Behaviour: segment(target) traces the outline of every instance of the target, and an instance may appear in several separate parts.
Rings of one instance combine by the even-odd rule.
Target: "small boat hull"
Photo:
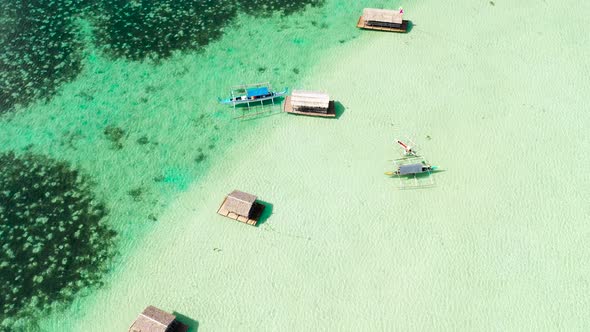
[[[288,90],[286,87],[284,91],[278,92],[273,92],[267,95],[263,96],[259,96],[251,97],[243,96],[237,97],[233,99],[232,98],[224,99],[218,98],[219,102],[226,105],[234,105],[247,104],[257,102],[262,102],[267,100],[271,100],[276,98],[285,96],[287,94]]]

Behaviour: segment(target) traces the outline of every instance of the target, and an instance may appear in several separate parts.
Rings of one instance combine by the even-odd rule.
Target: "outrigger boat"
[[[390,176],[399,175],[397,176],[409,175],[413,175],[425,173],[429,173],[438,169],[438,167],[430,165],[424,161],[420,163],[405,164],[401,165],[397,165],[397,170],[390,172],[386,172],[385,174]]]
[[[394,171],[385,173],[385,175],[393,177],[398,177],[400,182],[399,189],[420,188],[430,187],[434,186],[434,181],[431,173],[437,171],[438,167],[430,165],[430,164],[421,158],[412,156],[413,157],[408,157],[397,159],[393,161],[396,168]]]
[[[434,185],[434,181],[431,173],[437,171],[438,167],[430,164],[422,157],[417,152],[416,145],[412,140],[408,139],[406,144],[400,140],[396,140],[396,143],[403,148],[402,158],[392,160],[396,168],[394,171],[385,173],[386,175],[400,178],[400,188],[402,189],[422,187],[430,187]]]
[[[288,92],[288,88],[286,88],[282,91],[278,92],[272,90],[271,85],[267,82],[262,83],[248,84],[231,87],[230,92],[231,97],[226,99],[218,98],[218,101],[222,104],[229,105],[233,105],[235,110],[236,105],[246,104],[250,110],[251,104],[260,102],[260,106],[264,106],[264,101],[270,100],[274,106],[274,99],[285,96]],[[262,112],[258,112],[250,115],[258,114]]]

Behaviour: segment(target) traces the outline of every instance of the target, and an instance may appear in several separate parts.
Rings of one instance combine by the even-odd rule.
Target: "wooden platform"
[[[302,115],[310,116],[329,117],[336,117],[334,101],[330,101],[329,104],[328,109],[328,113],[305,112],[297,111],[293,110],[291,103],[291,96],[287,96],[284,101],[283,110],[288,113]]]
[[[403,33],[407,32],[408,23],[407,19],[402,21],[402,26],[399,28],[393,28],[374,26],[366,25],[363,19],[362,15],[357,22],[357,27],[360,28],[364,29],[375,30],[393,32],[399,32]]]
[[[227,195],[217,212],[219,214],[226,217],[245,223],[249,225],[256,226],[257,223],[265,207],[264,205],[259,203],[255,202],[252,208],[251,217],[252,218],[248,218],[248,216],[242,216],[232,212],[229,212],[225,207],[227,199]]]

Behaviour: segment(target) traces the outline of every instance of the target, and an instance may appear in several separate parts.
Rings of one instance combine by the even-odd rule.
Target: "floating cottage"
[[[236,190],[233,191],[233,192],[226,196],[223,202],[218,210],[218,214],[228,217],[253,226],[256,226],[257,223],[265,207],[265,206],[257,201],[257,197],[251,194]]]
[[[188,326],[177,321],[175,316],[162,310],[150,305],[140,314],[128,331],[131,332],[188,332]]]
[[[403,14],[403,10],[388,10],[384,9],[364,8],[362,16],[358,19],[357,28],[376,30],[395,32],[407,32],[408,21],[402,19]]]
[[[284,111],[288,113],[313,116],[330,117],[336,117],[335,110],[334,101],[331,101],[329,95],[325,93],[319,92],[299,90],[294,90],[291,96],[286,96],[284,106]]]

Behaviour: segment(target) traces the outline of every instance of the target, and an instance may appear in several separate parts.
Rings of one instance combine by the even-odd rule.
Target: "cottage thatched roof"
[[[175,316],[171,314],[161,310],[153,306],[148,306],[138,317],[131,327],[130,326],[129,332],[165,332],[169,326],[173,323],[176,318]]]
[[[363,11],[363,18],[365,21],[369,21],[384,22],[389,23],[402,24],[402,18],[403,14],[398,10],[375,9],[373,8],[365,8]]]
[[[319,92],[299,90],[293,90],[291,97],[291,103],[294,108],[303,107],[324,108],[328,108],[329,104],[329,95],[325,93]]]
[[[257,197],[251,194],[236,190],[228,195],[226,200],[225,207],[229,212],[232,212],[242,216],[248,216],[250,212],[251,208]]]

